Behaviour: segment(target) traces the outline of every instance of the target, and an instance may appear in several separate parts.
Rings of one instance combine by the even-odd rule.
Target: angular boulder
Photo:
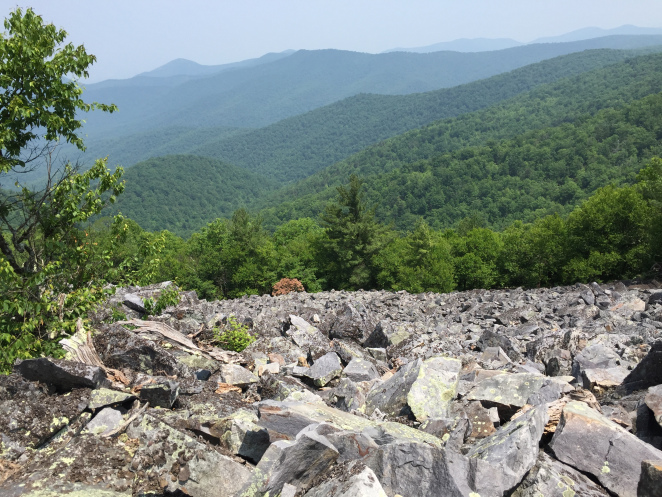
[[[467,454],[470,459],[471,485],[474,491],[484,497],[500,497],[517,485],[528,471],[534,466],[538,457],[539,443],[548,419],[547,408],[543,405],[534,408],[500,428],[493,434],[475,444]]]
[[[441,357],[433,357],[422,362],[419,369],[418,374],[407,394],[407,403],[417,420],[421,422],[431,418],[445,418],[449,416],[451,401],[456,398],[459,373],[462,368],[461,360]]]
[[[334,473],[340,473],[340,474],[316,486],[307,492],[304,497],[388,497],[373,471],[358,461],[354,461],[339,468],[335,468]]]
[[[641,474],[641,461],[652,459],[662,459],[662,451],[656,449],[639,439],[582,402],[573,401],[566,404],[562,412],[561,418],[549,446],[558,460],[594,477],[607,489],[623,497],[636,497],[636,490]]]
[[[343,370],[342,364],[338,355],[334,352],[330,352],[315,360],[314,364],[307,371],[306,376],[312,379],[314,384],[319,387],[322,387],[326,385],[332,380],[339,377]]]
[[[72,390],[76,388],[88,388],[93,389],[98,388],[107,380],[104,372],[101,368],[77,362],[47,358],[35,358],[37,359],[17,360],[14,365],[14,371],[29,380],[36,381],[52,385],[59,391],[64,392]]]
[[[359,358],[353,358],[347,365],[343,371],[343,376],[346,377],[355,382],[369,381],[380,377],[379,373],[373,364],[373,363],[367,360]]]
[[[228,384],[242,388],[245,388],[259,381],[258,377],[246,369],[241,366],[232,364],[223,364],[220,369],[220,373],[222,382]]]

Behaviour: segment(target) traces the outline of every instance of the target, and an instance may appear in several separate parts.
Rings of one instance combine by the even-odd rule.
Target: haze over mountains
[[[569,42],[616,35],[662,35],[662,28],[647,28],[630,25],[624,25],[613,29],[604,29],[596,27],[588,27],[557,36],[538,38],[530,42],[526,43],[509,38],[477,38],[469,39],[465,38],[419,47],[387,49],[384,53],[399,51],[423,53],[446,50],[462,52],[473,52],[499,50],[528,44]]]
[[[395,185],[411,183],[411,165],[468,146],[475,146],[596,114],[600,109],[617,108],[662,90],[662,59],[653,54],[662,52],[662,30],[624,26],[613,31],[587,28],[557,38],[570,41],[536,43],[495,50],[484,50],[490,43],[503,44],[508,40],[470,40],[481,52],[462,51],[461,43],[452,51],[369,54],[336,50],[288,51],[230,64],[207,66],[180,59],[127,80],[111,80],[86,87],[86,99],[117,104],[120,110],[112,115],[93,113],[86,115],[87,151],[84,155],[65,147],[64,152],[86,164],[99,156],[109,156],[109,164],[126,167],[127,190],[114,208],[150,230],[168,229],[186,237],[217,217],[228,217],[239,207],[261,210],[269,228],[300,216],[316,216],[351,172],[358,172],[367,180],[367,191],[372,201],[390,197],[389,206],[378,209],[381,220],[405,228],[420,215],[437,228],[455,223],[472,209],[456,207],[454,213],[413,205],[413,200],[400,198],[411,186],[397,194]],[[539,208],[548,213],[571,207],[600,185],[591,183],[563,200],[551,199]],[[519,216],[531,220],[537,207],[524,214],[517,209],[500,220],[486,214],[489,224],[498,226]],[[420,191],[419,197],[433,204],[429,192]],[[39,182],[39,170],[26,178]],[[615,176],[603,176],[626,180],[625,170]]]

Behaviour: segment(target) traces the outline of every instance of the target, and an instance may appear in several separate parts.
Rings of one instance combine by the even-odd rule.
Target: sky
[[[68,40],[76,45],[83,44],[88,52],[97,56],[97,61],[90,71],[89,83],[114,78],[127,78],[156,68],[174,59],[183,58],[203,64],[225,64],[291,49],[337,49],[376,53],[397,47],[416,47],[463,38],[511,38],[525,43],[540,37],[555,36],[586,27],[614,28],[626,24],[644,27],[662,27],[662,0],[111,0],[0,0],[3,18],[17,7],[31,7],[47,21],[69,32]]]

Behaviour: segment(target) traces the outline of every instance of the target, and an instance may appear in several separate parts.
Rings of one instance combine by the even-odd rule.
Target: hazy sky
[[[46,20],[67,31],[71,42],[84,45],[89,53],[96,54],[98,61],[90,70],[90,82],[111,78],[126,78],[157,67],[176,58],[186,58],[202,64],[218,64],[232,62],[290,49],[316,49],[331,48],[376,53],[395,47],[415,47],[462,38],[513,38],[524,43],[539,37],[558,35],[585,27],[613,28],[626,24],[648,27],[662,27],[662,0],[174,0],[0,0],[3,18],[16,7],[31,7]]]

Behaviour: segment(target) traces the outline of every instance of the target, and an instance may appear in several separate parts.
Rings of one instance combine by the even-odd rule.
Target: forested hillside
[[[368,187],[381,175],[394,171],[393,176],[397,176],[400,170],[460,148],[485,144],[489,141],[513,137],[531,130],[568,123],[606,108],[617,108],[642,97],[662,91],[662,56],[653,54],[640,57],[543,86],[485,110],[438,122],[387,140],[319,172],[304,180],[275,192],[256,205],[265,207],[262,211],[267,226],[276,226],[287,220],[303,216],[316,216],[335,193],[335,186],[342,183],[352,173],[367,179]],[[403,205],[401,198],[398,202],[402,214],[421,211]],[[368,197],[376,199],[381,191],[372,190]]]
[[[88,140],[86,156],[108,155],[111,164],[120,164],[126,167],[151,157],[182,153],[213,157],[268,176],[283,182],[300,179],[349,156],[374,143],[437,120],[481,109],[529,90],[536,86],[619,62],[645,52],[662,50],[661,46],[632,51],[604,49],[586,51],[558,57],[486,79],[453,88],[402,96],[367,94],[361,94],[256,130],[224,127],[202,128],[170,127],[115,137]]]
[[[181,236],[187,237],[211,220],[217,218],[230,217],[235,210],[244,206],[262,196],[270,189],[274,189],[274,184],[268,180],[252,173],[214,159],[189,155],[170,155],[147,160],[127,170],[124,176],[126,183],[126,190],[116,203],[107,209],[106,215],[113,215],[120,212],[139,222],[142,228],[151,231],[167,229]]]
[[[409,187],[411,168],[423,167],[424,162],[450,151],[471,145],[478,145],[524,133],[528,130],[552,126],[592,114],[603,108],[618,107],[637,98],[662,91],[662,55],[651,54],[638,57],[544,85],[489,109],[444,120],[385,141],[290,186],[277,190],[278,181],[262,182],[269,187],[250,197],[227,195],[223,212],[245,206],[255,209],[262,206],[265,225],[272,229],[288,220],[306,216],[315,217],[321,212],[326,202],[335,195],[335,186],[343,183],[354,172],[367,180],[369,198],[376,201],[382,197],[390,199],[378,211],[381,220],[392,220],[399,226],[409,226],[413,217],[423,215],[434,227],[448,226],[467,215],[479,212],[494,226],[501,226],[483,204],[472,207],[447,205],[444,212],[437,210],[444,200],[432,198],[444,188],[426,186],[425,192],[392,195],[388,190],[392,184],[395,193]],[[136,210],[137,202],[120,200],[122,212],[150,229],[168,229],[179,234],[189,233],[218,216],[220,209],[212,208],[196,214],[197,225],[191,220],[188,228],[182,232],[180,220],[172,224],[157,224],[156,219],[174,219],[175,214],[163,217],[157,197],[154,202],[144,203]],[[166,157],[170,169],[156,174],[153,168],[158,162],[150,162],[151,174],[141,174],[139,185],[128,188],[130,192],[136,189],[160,191],[169,170],[187,170],[188,157]],[[204,205],[213,206],[217,198],[215,191],[195,176],[178,174],[178,188]],[[444,91],[458,96],[455,100],[438,99],[443,103],[469,106],[474,99],[480,102],[493,80]],[[536,209],[565,211],[604,182],[580,186],[581,193],[551,201],[540,199]],[[496,78],[501,81],[509,81],[514,87],[525,86],[542,69],[562,60],[561,58]],[[602,61],[604,55],[613,56],[611,52],[593,52],[568,56],[571,62]],[[174,212],[178,201],[185,212],[192,204],[187,198],[172,196],[168,200],[169,209]],[[318,148],[304,148],[298,152],[318,161],[325,152]],[[254,148],[246,141],[243,149],[245,156],[253,156]],[[294,162],[283,165],[283,174],[293,174]],[[333,143],[338,136],[333,134],[326,139],[326,143]],[[516,219],[516,209],[508,213],[508,220]],[[137,164],[126,173],[132,178],[131,169],[144,167]],[[498,186],[495,182],[492,194],[498,195]],[[381,176],[392,171],[388,181]]]

